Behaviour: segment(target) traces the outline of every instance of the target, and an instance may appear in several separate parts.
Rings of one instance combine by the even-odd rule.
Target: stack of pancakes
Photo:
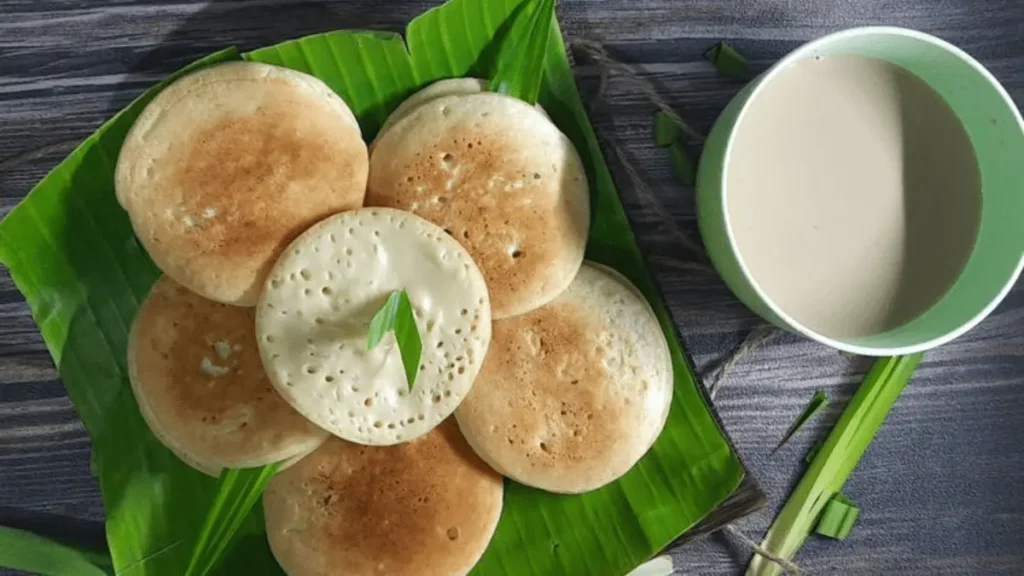
[[[596,489],[624,475],[651,446],[665,423],[672,391],[672,364],[660,325],[642,295],[616,271],[583,261],[591,214],[587,176],[574,146],[539,107],[485,90],[486,82],[470,78],[443,80],[403,101],[367,150],[356,117],[344,101],[314,77],[286,69],[241,61],[208,68],[176,81],[149,104],[129,133],[117,162],[117,195],[145,249],[163,272],[132,325],[128,361],[131,383],[143,415],[156,436],[186,463],[212,476],[224,468],[284,463],[264,494],[268,539],[281,566],[290,574],[461,574],[470,570],[490,542],[502,508],[503,476],[550,492],[577,493]],[[370,319],[394,290],[407,291],[424,347],[415,381],[410,387],[392,334],[371,351],[366,344]]]

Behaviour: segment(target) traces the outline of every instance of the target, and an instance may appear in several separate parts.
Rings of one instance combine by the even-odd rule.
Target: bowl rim
[[[857,344],[827,336],[807,327],[782,310],[762,289],[749,271],[736,242],[727,208],[728,191],[726,173],[723,168],[720,182],[721,190],[720,199],[726,238],[743,277],[764,306],[790,329],[810,339],[842,351],[867,356],[883,356],[906,355],[925,351],[949,342],[973,328],[988,316],[1007,296],[1024,270],[1024,250],[1017,265],[995,296],[972,317],[949,332],[916,343],[903,346],[874,346]],[[852,37],[875,35],[900,36],[933,45],[952,54],[970,66],[991,85],[1016,119],[1018,129],[1024,134],[1024,119],[1007,91],[985,67],[962,49],[940,38],[920,31],[895,26],[863,26],[831,33],[802,44],[782,58],[761,75],[739,110],[724,146],[723,167],[728,166],[737,132],[752,102],[770,81],[791,63],[805,59],[824,45]]]

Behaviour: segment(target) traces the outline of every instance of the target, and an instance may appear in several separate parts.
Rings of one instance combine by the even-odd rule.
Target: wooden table
[[[811,572],[837,574],[1023,574],[1024,566],[1024,287],[1021,283],[994,315],[966,336],[928,356],[844,491],[862,506],[861,523],[845,543],[811,539],[797,558]],[[398,29],[433,2],[364,0],[336,2],[244,1],[0,0],[0,217],[75,144],[152,83],[189,61],[230,43],[248,49],[302,35],[337,28]],[[1020,103],[1024,97],[1024,5],[1018,0],[562,0],[559,12],[567,35],[602,41],[616,58],[632,64],[693,124],[706,130],[740,84],[719,78],[699,55],[712,42],[727,38],[762,69],[802,41],[845,27],[872,24],[902,25],[934,33],[963,47],[991,69]],[[96,482],[89,472],[89,443],[22,299],[5,271],[0,269],[0,523],[102,546],[102,508]],[[652,147],[650,123],[653,106],[634,87],[613,75],[600,105],[596,97],[600,74],[594,66],[577,66],[578,81],[604,140],[617,143],[647,180],[671,219],[637,196],[620,165],[615,171],[636,229],[698,368],[707,374],[758,322],[714,276],[686,264],[692,259],[675,231],[696,237],[692,190],[672,180],[664,151]],[[805,451],[833,422],[871,362],[845,356],[789,335],[779,335],[731,370],[715,403],[729,433],[772,501],[769,507],[736,525],[758,541],[801,472]],[[718,533],[675,549],[674,555],[684,574],[732,574],[740,572],[750,553],[733,538]],[[768,453],[816,389],[826,388],[835,402],[826,414],[771,458]]]

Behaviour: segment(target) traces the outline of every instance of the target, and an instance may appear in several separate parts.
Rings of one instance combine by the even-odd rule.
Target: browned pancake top
[[[128,359],[132,384],[144,416],[157,435],[194,460],[213,467],[263,464],[287,458],[310,449],[327,435],[294,411],[273,389],[262,366],[255,337],[254,310],[215,303],[197,296],[166,277],[160,277],[138,312],[131,334]]]
[[[463,574],[475,564],[488,544],[501,511],[502,479],[471,451],[452,418],[419,439],[387,447],[362,446],[333,438],[291,468],[279,474],[270,482],[264,497],[268,534],[274,555],[291,576],[328,574],[420,576]]]
[[[169,88],[148,106],[127,140],[119,161],[118,197],[130,214],[135,231],[158,266],[180,283],[211,299],[241,305],[254,305],[262,282],[279,252],[302,231],[328,215],[362,205],[368,168],[367,152],[358,129],[341,101],[312,91],[289,71],[253,77],[262,67],[244,75],[236,70],[229,80],[217,79],[217,67],[201,71],[214,79],[205,81],[189,76]]]
[[[468,250],[487,280],[494,317],[500,318],[527,312],[557,296],[571,280],[581,261],[589,227],[589,200],[587,184],[580,160],[571,143],[537,110],[524,103],[497,94],[485,93],[438,98],[420,107],[392,126],[375,144],[366,199],[368,205],[387,206],[413,212],[442,227]]]

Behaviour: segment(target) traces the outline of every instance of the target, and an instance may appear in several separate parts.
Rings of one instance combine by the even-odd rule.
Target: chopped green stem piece
[[[516,17],[509,32],[500,47],[494,74],[488,87],[491,91],[505,94],[525,101],[531,104],[537,103],[544,74],[544,61],[551,32],[551,26],[555,13],[555,0],[529,0]]]
[[[851,501],[837,492],[828,502],[815,528],[815,533],[839,540],[845,540],[854,526],[859,515],[859,508]]]
[[[694,164],[681,143],[677,141],[669,145],[670,163],[672,171],[676,178],[685,184],[690,185],[694,185],[696,172]]]
[[[726,42],[718,42],[702,54],[704,58],[711,62],[722,76],[739,79],[748,79],[750,74],[748,61]]]
[[[0,526],[0,567],[14,569],[44,576],[63,576],[67,575],[86,576],[106,576],[114,573],[109,555],[74,548],[26,531]]]
[[[654,118],[655,142],[656,146],[661,147],[666,147],[678,142],[685,142],[685,134],[681,126],[668,114],[662,111],[657,111]]]
[[[828,502],[840,490],[871,442],[899,395],[909,380],[922,355],[913,355],[882,358],[877,360],[820,449],[766,534],[762,547],[775,556],[789,560],[793,557],[812,531]],[[774,576],[780,573],[779,565],[761,555],[754,555],[746,571],[747,576]]]
[[[410,301],[405,290],[399,290],[391,293],[384,304],[371,320],[368,335],[367,346],[368,350],[373,350],[384,338],[388,332],[393,332],[398,346],[409,388],[411,391],[414,385],[422,352],[422,342]]]
[[[773,454],[780,448],[805,424],[813,417],[823,409],[828,406],[829,401],[824,391],[818,390],[795,421],[791,425],[776,447],[772,451]]]
[[[218,480],[218,490],[208,511],[198,537],[195,542],[192,555],[184,576],[204,576],[211,573],[226,556],[236,534],[262,495],[267,484],[279,467],[279,462],[261,468],[243,469],[224,469]]]

